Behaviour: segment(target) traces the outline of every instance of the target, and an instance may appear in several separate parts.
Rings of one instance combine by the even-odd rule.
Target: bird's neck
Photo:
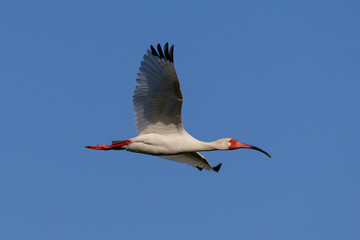
[[[207,142],[201,141],[193,137],[185,131],[184,132],[184,136],[186,136],[186,147],[187,149],[191,149],[195,151],[208,151],[221,150],[225,150],[219,140],[218,140],[211,142]]]
[[[198,148],[199,146],[199,150],[196,151],[210,151],[219,150],[223,150],[221,146],[219,145],[217,141],[209,142],[205,142],[199,141]]]

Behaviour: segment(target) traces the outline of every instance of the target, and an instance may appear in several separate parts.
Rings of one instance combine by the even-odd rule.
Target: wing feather
[[[159,56],[154,47],[152,45],[150,46],[152,54],[156,56]]]
[[[160,44],[158,44],[157,47],[158,52],[160,56],[160,58],[165,58],[164,53],[163,55],[162,49]]]
[[[162,155],[158,157],[165,158],[165,159],[179,162],[188,164],[194,167],[207,169],[208,170],[215,171],[213,168],[206,159],[206,158],[197,152],[190,152],[188,153],[184,153],[172,155]]]
[[[133,98],[136,128],[139,134],[140,135],[148,133],[171,134],[179,134],[183,129],[181,117],[181,109],[183,100],[179,82],[172,59],[173,49],[173,45],[171,48],[169,54],[167,47],[165,50],[165,57],[161,49],[160,45],[157,46],[159,53],[158,55],[153,45],[150,47],[151,51],[147,50],[140,67],[137,77],[137,84]]]

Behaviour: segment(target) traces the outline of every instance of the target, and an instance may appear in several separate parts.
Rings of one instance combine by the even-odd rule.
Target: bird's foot
[[[124,148],[123,146],[132,143],[128,140],[123,140],[125,141],[120,141],[120,143],[112,144],[113,145],[99,144],[95,146],[93,145],[84,146],[87,148],[93,149],[96,150],[111,150],[109,149],[116,150],[123,150]]]
[[[114,146],[110,145],[102,144],[97,144],[99,145],[94,146],[96,145],[89,145],[84,147],[96,150],[108,150],[112,148]]]

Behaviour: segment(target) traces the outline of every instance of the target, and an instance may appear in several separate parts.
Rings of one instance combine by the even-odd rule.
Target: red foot
[[[103,150],[118,149],[118,150],[122,148],[119,148],[119,147],[130,144],[130,141],[125,141],[127,142],[123,142],[118,144],[111,145],[101,144],[95,145],[97,146],[91,145],[86,146],[84,147],[92,149],[97,150]]]
[[[86,146],[84,147],[92,149],[97,150],[107,150],[111,149],[111,145],[99,144],[95,146],[93,145]]]

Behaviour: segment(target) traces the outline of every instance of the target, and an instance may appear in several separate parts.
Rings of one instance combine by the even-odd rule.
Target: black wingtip
[[[222,165],[222,163],[218,164],[215,168],[214,166],[213,168],[215,172],[219,172],[220,169]]]
[[[164,46],[164,50],[165,58],[169,60],[170,60],[169,49],[168,48],[168,44],[167,42]]]
[[[165,56],[164,56],[160,43],[159,45],[158,43],[157,48],[160,58],[165,58]]]
[[[199,167],[195,167],[200,171],[204,170],[202,169],[204,168]]]
[[[172,45],[170,49],[170,60],[169,58],[170,62],[174,62],[173,54],[174,50],[174,45]]]
[[[156,56],[160,58],[164,58],[164,59],[168,60],[173,63],[174,59],[173,60],[174,45],[171,46],[170,51],[169,50],[169,46],[167,42],[164,46],[164,52],[162,49],[160,44],[157,44],[157,48],[156,49],[151,45],[150,44],[150,48],[152,55]]]
[[[157,52],[153,46],[151,45],[150,44],[150,48],[153,55],[159,57],[159,56]]]

